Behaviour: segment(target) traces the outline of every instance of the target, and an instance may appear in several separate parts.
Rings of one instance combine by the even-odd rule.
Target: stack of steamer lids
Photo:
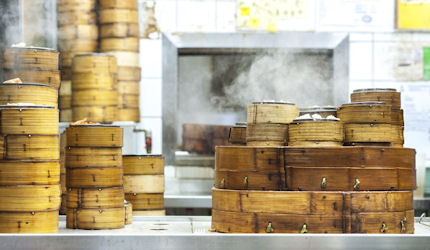
[[[134,121],[138,122],[140,118],[139,107],[139,83],[141,79],[141,69],[139,65],[139,40],[138,7],[137,0],[125,0],[121,1],[115,0],[99,0],[100,10],[99,14],[100,28],[100,48],[101,52],[107,53],[117,57],[118,69],[118,114],[116,118],[117,121]]]
[[[72,60],[75,55],[96,52],[98,45],[98,30],[96,12],[96,0],[59,0],[57,4],[58,36],[58,46],[61,53],[60,58],[61,79],[60,98],[60,107],[61,111],[60,116],[60,121],[72,121],[71,95],[72,91],[71,81],[72,75]]]
[[[123,129],[115,126],[97,125],[72,125],[66,129],[67,137],[66,162],[67,177],[67,228],[88,229],[111,229],[124,227],[125,217],[122,161]]]
[[[124,179],[124,185],[125,199],[133,205],[133,215],[156,216],[161,216],[165,215],[164,204],[164,157],[160,155],[123,155]]]

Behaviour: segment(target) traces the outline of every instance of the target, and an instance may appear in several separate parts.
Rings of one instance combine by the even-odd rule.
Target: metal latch
[[[321,189],[325,189],[327,185],[327,181],[326,177],[323,177],[321,183]]]
[[[387,228],[386,224],[383,222],[381,227],[380,232],[382,233],[386,232]]]
[[[246,175],[244,178],[244,187],[247,188],[248,188],[248,178]]]
[[[360,182],[358,178],[356,178],[355,181],[354,187],[353,185],[354,190],[356,190],[360,188]]]
[[[273,229],[272,224],[270,221],[267,226],[265,231],[267,232],[265,233],[273,233],[274,231],[274,227]]]
[[[307,227],[306,223],[304,224],[303,225],[303,226],[300,232],[301,234],[306,233],[307,233]]]

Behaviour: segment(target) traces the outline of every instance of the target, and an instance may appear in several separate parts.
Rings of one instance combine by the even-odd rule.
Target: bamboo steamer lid
[[[117,9],[113,8],[111,9],[101,9],[99,12],[99,20],[100,24],[119,23],[138,23],[138,11],[136,10],[122,9]]]
[[[28,83],[4,83],[0,85],[0,105],[14,104],[21,103],[29,103],[37,105],[44,105],[53,106],[57,109],[58,103],[58,90],[50,86],[42,84]]]
[[[60,121],[63,122],[69,122],[73,120],[72,117],[73,117],[72,113],[72,109],[62,109],[60,112]]]
[[[47,48],[33,47],[14,47],[3,49],[2,61],[2,65],[3,69],[14,69],[12,70],[20,69],[26,69],[49,70],[58,70],[59,59],[59,55],[58,51],[51,49]]]
[[[71,80],[71,78],[72,72],[71,67],[66,67],[62,66],[61,69],[60,74],[61,72],[61,78],[63,81],[66,80]]]
[[[117,126],[97,125],[73,125],[66,129],[67,137],[67,146],[71,147],[75,146],[80,147],[123,147],[123,129]]]
[[[106,54],[100,53],[94,53],[90,54],[83,54],[77,55],[73,58],[73,62],[72,71],[75,73],[100,73],[105,72],[109,73],[116,74],[117,70],[117,60],[114,56]]]
[[[124,207],[119,208],[87,209],[76,209],[68,208],[66,214],[66,227],[74,229],[114,229],[123,228],[125,220]]]
[[[124,37],[122,38],[104,38],[100,39],[100,47],[101,51],[126,51],[139,52],[139,38],[137,37]]]
[[[57,233],[58,231],[59,222],[58,209],[53,211],[33,212],[0,212],[0,233]]]
[[[3,70],[3,78],[6,79],[10,79],[19,78],[24,82],[30,82],[43,84],[51,86],[57,89],[60,87],[60,71],[56,70],[37,70],[17,69],[15,70]]]
[[[65,96],[71,96],[72,94],[72,82],[69,80],[63,80],[65,81],[61,81],[61,86],[59,90],[59,93],[60,97]]]
[[[74,90],[84,90],[99,89],[109,90],[116,89],[117,87],[117,83],[116,74],[93,73],[75,73],[72,75],[73,89]]]
[[[79,52],[93,51],[97,51],[98,44],[98,40],[91,40],[77,39],[75,40],[59,40],[58,43],[58,47],[60,51]]]
[[[111,188],[69,188],[67,192],[67,204],[66,202],[68,208],[102,208],[100,209],[109,208],[119,208],[124,206],[124,192],[122,187],[113,187]]]
[[[72,112],[72,119],[70,120],[78,121],[76,120],[81,120],[87,117],[89,121],[94,122],[107,123],[111,123],[119,119],[115,118],[117,117],[118,110],[117,105],[113,106],[85,106],[73,107]]]
[[[124,175],[124,192],[127,193],[164,193],[165,188],[164,187],[164,175]]]
[[[125,221],[125,225],[133,224],[132,223],[132,219],[133,213],[132,215],[133,208],[132,204],[127,202],[128,201],[124,201],[124,205]]]
[[[72,107],[83,106],[92,106],[90,105],[99,106],[116,106],[118,103],[117,90],[93,89],[88,89],[86,90],[73,90],[72,95]]]
[[[247,124],[266,123],[270,123],[287,124],[292,122],[299,115],[299,111],[298,107],[294,104],[285,102],[255,102],[255,103],[248,105],[247,120]]]
[[[58,28],[58,39],[61,40],[71,40],[80,39],[97,40],[98,38],[98,26],[96,25],[66,25]]]
[[[100,0],[99,3],[100,7],[103,8],[107,8],[126,9],[137,9],[138,7],[138,5],[137,0]]]
[[[384,102],[388,105],[392,105],[392,108],[397,108],[397,109],[401,108],[401,103],[400,92],[397,92],[396,89],[388,88],[370,88],[366,89],[360,89],[354,90],[352,94],[351,95],[351,102],[362,102],[371,101]]]
[[[97,17],[95,12],[94,11],[82,10],[78,10],[74,11],[69,11],[59,12],[57,16],[57,20],[59,28],[60,27],[66,25],[96,25],[97,23]]]
[[[139,24],[137,23],[112,23],[110,24],[104,24],[100,26],[100,38],[125,37],[139,37],[140,35]]]
[[[337,108],[332,106],[321,106],[323,107],[317,106],[313,106],[315,107],[301,108],[300,109],[300,116],[307,114],[311,115],[316,114],[320,115],[323,118],[327,118],[327,116],[331,115],[335,117],[337,117]]]
[[[104,53],[108,54],[109,55],[115,56],[117,60],[117,65],[123,67],[138,67],[140,66],[139,61],[140,53],[127,51],[105,51]]]
[[[394,142],[399,141],[400,133],[397,127],[390,124],[344,124],[345,136],[345,143],[356,142]]]
[[[134,82],[140,82],[141,78],[141,68],[139,67],[126,67],[128,66],[122,67],[124,66],[119,66],[118,69],[118,81],[120,82],[124,81],[129,82],[133,81]]]
[[[81,147],[66,147],[66,154],[67,155],[66,162],[66,166],[69,168],[76,168],[99,167],[122,167],[122,151],[120,147],[113,148],[99,147]]]
[[[325,119],[314,120],[310,119],[297,119],[289,125],[288,132],[289,138],[288,145],[293,146],[341,146],[344,136],[343,125],[339,120]]]
[[[0,169],[1,173],[0,178],[0,186],[13,185],[54,185],[60,183],[60,167],[58,161],[15,161],[10,160],[6,161],[0,161]]]
[[[399,125],[403,126],[404,124],[403,110],[401,109],[392,109],[391,112],[391,123],[394,125]]]
[[[20,212],[33,211],[31,212],[42,211],[47,211],[58,210],[60,206],[61,200],[61,189],[60,185],[15,185],[13,186],[0,186],[0,211]]]
[[[139,94],[140,88],[140,82],[136,81],[118,81],[118,93],[121,94]],[[138,97],[140,95],[137,95],[137,99]]]
[[[140,120],[140,110],[137,108],[132,108],[128,109],[118,109],[118,113],[117,120],[120,121],[132,121],[139,122]]]
[[[337,113],[340,120],[344,123],[390,123],[392,114],[391,113],[391,106],[385,104],[381,102],[357,102],[355,103],[343,104],[339,109]]]
[[[274,124],[268,123],[266,124],[258,123],[256,124],[248,124],[246,130],[246,139],[247,145],[254,146],[267,146],[271,145],[282,146],[287,144],[288,138],[288,124]]]
[[[124,175],[153,175],[164,174],[164,165],[165,163],[163,155],[123,155],[123,163]]]
[[[134,108],[138,109],[139,107],[139,95],[133,94],[121,94],[123,95],[118,95],[118,107],[121,108]]]
[[[246,140],[247,124],[245,123],[236,123],[236,125],[230,128],[229,137],[229,142],[230,144],[241,145],[246,145]]]
[[[100,188],[115,187],[122,186],[123,182],[122,178],[123,172],[121,167],[111,168],[91,167],[93,168],[67,168],[66,176],[67,180],[67,187],[72,188]]]
[[[16,134],[47,135],[55,135],[59,133],[58,122],[59,116],[58,111],[51,106],[34,106],[0,105],[0,114],[1,112],[0,121],[0,133],[6,135]]]
[[[166,211],[164,209],[162,210],[133,210],[133,216],[164,216],[166,215]]]
[[[162,193],[125,193],[125,199],[132,204],[133,204],[133,209],[138,210],[157,210],[164,209],[164,194]]]
[[[85,1],[79,0],[59,0],[57,3],[57,8],[58,12],[73,11],[90,11],[95,10],[96,4],[96,0],[83,0]]]
[[[4,137],[4,148],[5,152],[3,154],[4,159],[13,160],[59,160],[59,140],[58,135],[8,135]]]

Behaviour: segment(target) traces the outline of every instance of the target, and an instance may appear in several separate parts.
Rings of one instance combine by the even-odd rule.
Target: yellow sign
[[[427,0],[398,0],[398,6],[397,29],[411,29],[426,30],[430,29],[430,2]]]

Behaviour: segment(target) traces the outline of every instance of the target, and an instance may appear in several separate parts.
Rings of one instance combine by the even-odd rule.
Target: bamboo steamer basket
[[[99,12],[99,20],[100,24],[119,23],[138,23],[138,12],[137,10],[129,9],[118,9],[112,8],[110,9],[101,9]]]
[[[2,65],[3,69],[10,69],[14,70],[21,69],[50,70],[58,70],[59,58],[59,53],[55,50],[47,48],[33,47],[14,47],[3,49],[2,61]]]
[[[332,106],[324,106],[320,107],[318,106],[313,106],[315,107],[301,108],[300,111],[300,116],[308,114],[310,115],[317,114],[321,116],[322,118],[326,118],[331,115],[332,116],[337,117],[337,108]]]
[[[90,54],[94,52],[94,50],[86,49],[87,50],[78,51],[62,52],[60,55],[60,64],[62,69],[67,68],[71,68],[73,63],[73,59],[75,56],[82,55]],[[71,75],[70,78],[68,79],[71,79]],[[96,39],[95,41],[97,41]]]
[[[59,160],[59,140],[58,135],[9,135],[4,137],[4,149],[3,158],[9,160]]]
[[[125,198],[129,203],[133,204],[133,209],[136,210],[160,210],[164,209],[164,194],[162,193],[157,194],[155,193],[125,193]]]
[[[100,53],[93,53],[89,54],[84,54],[76,55],[73,59],[73,64],[72,69],[74,73],[103,73],[103,72],[107,73],[116,74],[117,70],[117,60],[114,56],[106,54]]]
[[[132,215],[133,208],[132,204],[127,202],[128,201],[124,201],[124,202],[125,224],[126,225],[132,224],[132,219],[133,213]]]
[[[72,82],[69,80],[64,80],[66,81],[61,81],[61,86],[59,90],[59,93],[60,97],[65,96],[71,96],[72,94]]]
[[[361,102],[355,103],[343,104],[339,109],[337,113],[340,120],[344,123],[390,123],[392,115],[391,112],[391,106],[385,104],[381,102]]]
[[[59,211],[60,216],[61,215],[66,215],[66,209],[67,211],[66,204],[66,198],[67,200],[66,196],[67,197],[63,192],[61,199],[61,203]]]
[[[100,26],[100,38],[125,37],[138,37],[140,36],[139,25],[138,23],[112,23],[110,24],[104,24]]]
[[[122,82],[129,82],[127,83],[133,82],[137,83],[140,82],[141,78],[141,68],[139,67],[135,67],[119,66],[118,69],[118,79],[119,83]]]
[[[371,142],[369,143],[378,142],[390,142],[390,143],[402,141],[403,133],[399,126],[394,126],[390,124],[344,124],[345,136],[345,143],[366,142]]]
[[[215,152],[215,147],[219,145],[228,145],[229,132],[230,126],[215,125],[197,124],[183,124],[182,129],[182,146],[184,150],[201,154],[211,154]]]
[[[236,125],[230,128],[229,137],[229,143],[235,145],[246,145],[246,140],[247,124],[245,123],[236,123]]]
[[[76,209],[68,208],[66,216],[66,227],[73,229],[116,229],[124,227],[125,218],[124,207],[119,208],[89,209]]]
[[[121,187],[103,188],[69,188],[67,192],[67,208],[98,208],[102,209],[107,208],[120,208],[124,206],[124,192],[122,186]]]
[[[139,107],[139,94],[135,95],[136,94],[121,94],[123,95],[118,95],[118,104],[119,108],[133,108],[138,109]]]
[[[59,133],[58,123],[59,115],[58,111],[51,106],[28,106],[4,105],[0,107],[0,133],[6,135],[28,134],[35,135],[55,135]]]
[[[88,89],[86,90],[73,90],[72,97],[72,107],[83,106],[92,106],[90,105],[99,106],[114,106],[118,104],[117,90],[94,89]]]
[[[66,129],[67,137],[67,146],[72,147],[76,146],[79,147],[123,147],[123,129],[117,126],[95,125],[73,125]]]
[[[62,66],[61,69],[60,73],[61,75],[61,80],[71,80],[72,72],[71,67],[66,67]]]
[[[0,212],[0,233],[57,233],[58,231],[59,222],[58,209],[53,211],[33,212]]]
[[[165,186],[164,179],[164,175],[124,175],[124,192],[127,193],[164,193],[165,188],[163,187]]]
[[[73,108],[72,107],[71,103],[72,99],[72,96],[66,95],[64,95],[59,97],[59,107],[61,110],[65,110]]]
[[[97,90],[95,89],[101,90],[101,89],[105,90],[109,90],[116,89],[117,87],[117,81],[116,74],[111,74],[85,73],[74,73],[72,76],[73,88],[74,92],[76,90],[92,90],[90,89]]]
[[[136,98],[139,98],[139,93],[140,89],[139,84],[140,86],[140,82],[136,81],[118,81],[117,86],[118,84],[118,92],[121,96],[121,94],[130,95],[136,95]]]
[[[82,10],[77,10],[75,11],[66,11],[58,13],[57,18],[58,25],[59,27],[67,25],[96,25],[97,23],[97,17],[95,12],[93,11]]]
[[[78,52],[89,51],[97,51],[98,44],[98,40],[91,40],[77,39],[75,40],[59,40],[58,43],[58,47],[60,51]]]
[[[123,159],[123,165],[124,175],[163,175],[164,171],[165,161],[163,155],[124,155],[122,159]]]
[[[370,88],[368,89],[360,89],[354,90],[352,94],[351,95],[351,102],[364,102],[371,101],[384,102],[388,105],[392,105],[392,108],[400,109],[401,107],[401,103],[400,92],[397,92],[396,89],[386,88]]]
[[[288,142],[288,146],[307,147],[334,146],[342,146],[344,136],[343,133],[343,125],[340,121],[336,120],[323,119],[319,120],[297,119],[289,125],[288,132],[289,137]]]
[[[65,26],[62,26],[58,28],[58,36],[59,40],[71,40],[80,39],[87,40],[85,39],[92,40],[97,40],[98,38],[98,26],[96,25],[69,25]]]
[[[104,38],[100,39],[100,47],[101,51],[126,51],[139,52],[139,38],[137,37],[124,37],[122,38]]]
[[[85,106],[73,107],[72,110],[72,119],[68,120],[71,121],[81,120],[85,118],[88,118],[88,120],[94,122],[107,123],[111,123],[117,120],[116,118],[119,111],[118,110],[118,109],[116,105],[114,106]]]
[[[0,211],[5,212],[23,212],[30,211],[34,212],[39,211],[47,211],[58,210],[60,206],[61,200],[61,189],[60,185],[16,185],[12,186],[0,186]]]
[[[393,125],[397,125],[404,126],[404,122],[403,111],[402,109],[392,109],[391,112],[391,122]]]
[[[14,70],[3,70],[3,78],[6,79],[10,79],[19,78],[24,82],[30,82],[43,84],[51,86],[57,89],[60,87],[60,71],[56,70],[38,70],[16,69]]]
[[[288,140],[288,124],[275,124],[269,123],[265,124],[261,123],[255,124],[248,124],[246,130],[246,141],[247,145],[252,146],[283,146],[287,144]]]
[[[66,176],[66,172],[60,174],[60,179],[62,190],[63,195],[65,195],[67,193],[66,180],[67,180]]]
[[[299,116],[299,111],[298,107],[294,104],[285,102],[255,102],[252,104],[248,105],[247,118],[247,124],[266,123],[287,124],[292,122],[295,118]]]
[[[212,227],[216,232],[239,233],[398,233],[414,233],[413,200],[412,191],[394,192],[296,192],[272,191],[247,191],[212,189],[213,203]]]
[[[140,53],[136,52],[124,51],[104,51],[104,53],[115,57],[117,61],[117,65],[123,67],[139,67],[140,65],[139,61]]]
[[[166,211],[164,209],[162,210],[133,210],[133,216],[164,216],[166,215]]]
[[[85,1],[79,0],[59,0],[57,3],[57,8],[58,12],[73,11],[90,11],[95,10],[96,4],[96,0],[83,0]]]
[[[92,167],[94,168],[67,168],[66,176],[67,180],[67,188],[103,188],[123,186],[123,183],[122,177],[123,173],[122,168],[118,167],[114,168],[105,168],[97,167],[99,168]]]
[[[72,113],[72,109],[62,109],[60,112],[60,121],[63,122],[69,122],[73,120],[72,117],[73,117]]]
[[[58,161],[15,161],[10,160],[6,161],[0,161],[0,169],[1,173],[0,178],[0,186],[15,185],[54,185],[60,183],[60,167]]]
[[[7,84],[0,84],[0,105],[14,104],[23,103],[31,103],[37,105],[44,105],[53,106],[57,109],[58,103],[58,90],[53,87],[47,85],[31,83],[9,83]]]
[[[138,7],[138,5],[137,0],[100,0],[99,3],[100,7],[103,8],[108,8],[127,9],[137,9]]]
[[[66,166],[69,168],[76,168],[99,167],[122,167],[122,152],[121,148],[117,147],[116,148],[108,147],[67,147],[66,152],[67,157],[66,160]]]
[[[140,110],[137,108],[132,108],[128,109],[118,109],[118,115],[116,120],[121,121],[132,121],[139,122],[140,120]]]

